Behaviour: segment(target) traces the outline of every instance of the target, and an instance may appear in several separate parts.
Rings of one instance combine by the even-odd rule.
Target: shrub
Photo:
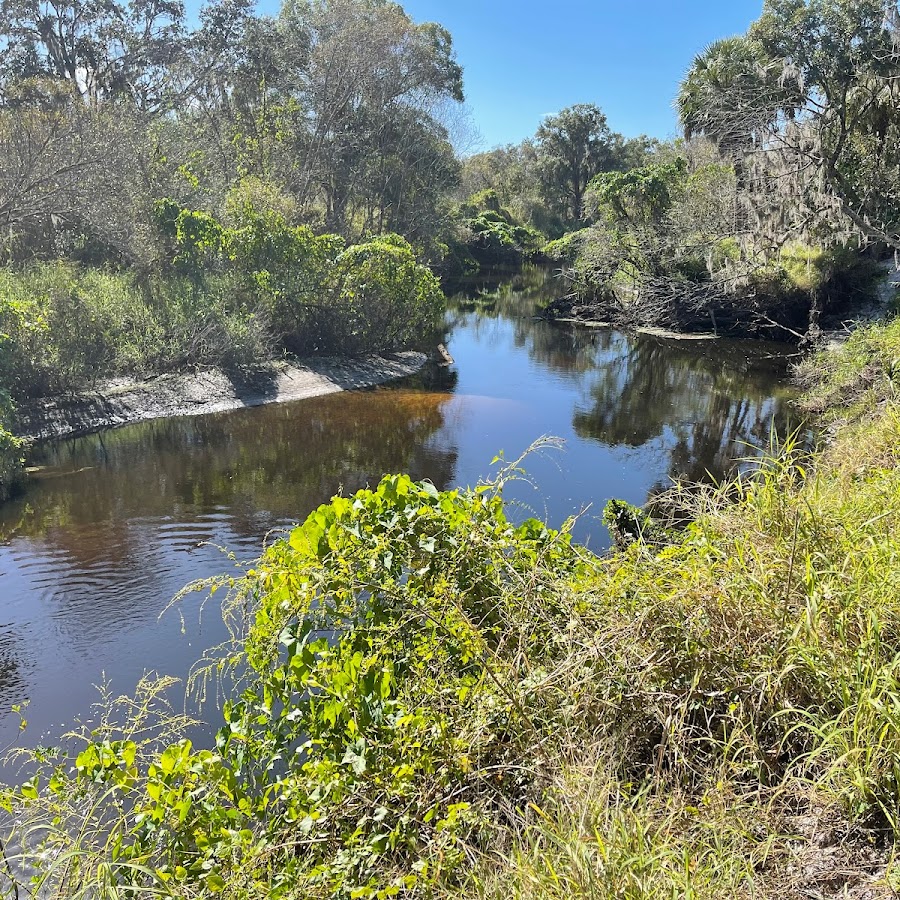
[[[534,229],[516,220],[509,211],[501,206],[497,193],[492,188],[474,194],[460,206],[461,224],[466,235],[469,252],[478,262],[488,264],[514,264],[535,256],[545,244],[545,237]]]
[[[438,323],[444,298],[430,270],[418,263],[409,243],[391,234],[348,249],[337,235],[316,235],[306,226],[290,226],[278,211],[256,212],[244,197],[239,224],[228,228],[207,214],[183,209],[170,201],[160,201],[156,208],[160,228],[169,243],[170,269],[165,276],[145,277],[82,267],[69,263],[37,264],[18,272],[0,268],[0,387],[19,399],[82,389],[114,375],[140,375],[195,366],[220,365],[236,372],[255,368],[281,351],[358,353],[397,349],[419,340]]]
[[[498,221],[504,221],[512,225],[513,219],[510,213],[502,207],[498,193],[493,189],[485,189],[470,196],[465,202],[460,205],[460,212],[464,217],[473,218],[483,213],[498,215]]]
[[[570,233],[561,238],[551,241],[545,245],[542,252],[548,258],[553,261],[573,265],[582,249],[584,242],[590,239],[591,233],[590,229],[582,229]]]
[[[34,266],[20,273],[0,269],[0,333],[5,335],[0,351],[0,384],[17,398],[71,390],[116,373],[141,373],[156,369],[163,346],[163,326],[144,294],[131,277],[97,270],[83,270],[74,264],[57,263]]]
[[[337,235],[316,235],[308,226],[291,226],[280,213],[272,209],[260,213],[245,196],[240,206],[231,211],[236,224],[227,229],[208,216],[183,210],[175,214],[168,203],[160,203],[162,228],[173,235],[173,261],[176,267],[187,261],[191,277],[202,277],[209,289],[211,276],[217,272],[227,277],[245,315],[269,330],[282,347],[293,352],[334,352],[355,353],[397,349],[408,344],[437,324],[443,298],[436,280],[427,268],[419,264],[409,243],[394,235],[386,235],[348,249]]]
[[[317,317],[327,314],[328,281],[337,258],[344,248],[344,241],[336,235],[317,236],[308,226],[290,226],[278,213],[260,214],[246,208],[241,223],[228,231],[226,268],[232,276],[244,304],[267,317],[274,332],[289,350],[298,351],[320,346],[315,334],[318,329]],[[320,349],[340,349],[340,330]]]
[[[7,428],[7,423],[11,417],[12,405],[8,398],[0,391],[0,502],[4,501],[17,492],[22,484],[24,477],[24,442],[12,434]]]
[[[350,247],[338,256],[331,279],[334,302],[329,314],[346,352],[362,352],[368,350],[388,350],[407,345],[437,326],[444,301],[439,282],[427,267],[418,264],[410,244],[397,235],[385,235],[366,243]]]

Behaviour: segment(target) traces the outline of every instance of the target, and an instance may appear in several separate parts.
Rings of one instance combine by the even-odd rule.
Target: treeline
[[[601,109],[593,104],[577,104],[544,119],[533,137],[512,145],[473,155],[463,161],[458,185],[454,193],[458,202],[454,209],[451,261],[459,267],[471,270],[482,264],[512,263],[527,258],[543,258],[544,244],[582,226],[588,213],[586,205],[591,178],[602,172],[626,171],[645,162],[660,143],[647,137],[628,139],[611,129]]]
[[[900,17],[894,1],[771,0],[746,35],[715,42],[695,59],[680,86],[676,103],[685,138],[668,143],[607,141],[605,157],[582,155],[584,170],[565,173],[566,192],[551,196],[548,170],[539,153],[549,120],[532,142],[475,157],[465,162],[462,183],[495,190],[504,209],[515,210],[522,221],[557,239],[543,251],[563,266],[568,294],[550,312],[636,324],[652,324],[681,329],[720,329],[778,337],[815,338],[825,317],[851,311],[870,298],[877,271],[870,261],[900,246]],[[568,125],[570,135],[587,127],[591,116],[581,114],[580,128]]]
[[[360,0],[288,0],[276,16],[259,16],[247,1],[215,0],[202,8],[194,26],[180,2],[3,1],[0,5],[0,377],[0,396],[8,423],[10,403],[83,388],[112,375],[141,375],[191,366],[220,365],[243,376],[280,353],[361,352],[396,349],[424,336],[440,321],[441,294],[438,282],[420,261],[441,258],[447,193],[460,174],[446,125],[462,98],[462,81],[449,34],[437,24],[415,24],[397,4]],[[16,442],[4,431],[6,468],[16,468]]]
[[[257,16],[247,3],[218,0],[201,9],[198,27],[189,29],[181,3],[97,4],[81,0],[43,4],[4,2],[0,10],[0,258],[8,267],[0,314],[2,388],[19,397],[80,387],[81,368],[97,376],[186,364],[251,364],[283,350],[358,352],[401,344],[421,325],[421,303],[396,266],[414,264],[412,246],[401,239],[367,243],[374,236],[398,232],[425,250],[439,228],[439,202],[459,167],[439,117],[440,105],[461,99],[461,77],[447,33],[435,25],[415,25],[397,5],[355,0],[287,3],[277,17]],[[357,262],[377,258],[384,271],[364,289],[383,296],[371,299],[343,281]],[[392,325],[365,321],[362,307],[381,304],[388,293],[396,307]],[[351,293],[357,308],[351,315],[345,307]]]
[[[280,195],[277,210],[292,222],[357,240],[369,233],[395,231],[417,241],[427,241],[439,228],[439,200],[457,178],[458,164],[441,120],[442,108],[462,99],[461,70],[454,60],[450,35],[436,24],[414,24],[399,5],[359,0],[290,0],[275,17],[260,16],[241,0],[215,0],[200,11],[198,28],[188,28],[183,4],[175,2],[106,3],[66,0],[44,4],[6,1],[0,9],[0,219],[5,257],[17,260],[68,253],[90,262],[115,259],[148,269],[162,262],[152,218],[153,204],[168,197],[183,207],[221,214],[233,189],[247,179],[260,179]]]

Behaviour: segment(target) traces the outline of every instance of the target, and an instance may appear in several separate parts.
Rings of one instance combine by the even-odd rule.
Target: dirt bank
[[[366,388],[413,374],[428,360],[423,353],[405,352],[385,357],[373,356],[362,358],[316,358],[300,363],[277,363],[246,382],[237,382],[219,369],[190,374],[165,375],[142,381],[120,379],[105,385],[98,391],[33,403],[17,410],[16,434],[36,440],[83,434],[101,429],[156,418],[204,414],[269,403],[294,401],[347,390]]]

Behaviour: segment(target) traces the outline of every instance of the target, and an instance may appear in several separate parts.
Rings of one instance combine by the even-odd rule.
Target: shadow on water
[[[146,669],[184,676],[204,650],[224,638],[221,622],[211,604],[201,616],[199,594],[184,606],[184,617],[158,614],[187,582],[228,571],[257,556],[267,533],[290,526],[337,492],[347,494],[377,482],[384,473],[403,471],[443,488],[474,483],[490,473],[489,460],[501,450],[513,459],[542,434],[555,434],[567,442],[563,454],[533,456],[525,463],[536,485],[512,484],[507,498],[556,526],[590,505],[575,527],[575,538],[603,550],[609,540],[597,517],[611,496],[641,504],[674,477],[722,477],[739,457],[767,444],[772,423],[784,434],[790,419],[784,348],[731,342],[684,342],[548,323],[534,316],[559,290],[545,270],[528,269],[505,279],[477,278],[450,301],[445,340],[456,364],[448,368],[432,366],[396,385],[214,415],[149,422],[39,447],[30,462],[39,469],[24,496],[0,510],[0,710],[29,696],[29,742],[46,741],[97,699],[93,685],[106,678],[116,691],[130,691]],[[17,718],[0,720],[0,741],[16,736]]]

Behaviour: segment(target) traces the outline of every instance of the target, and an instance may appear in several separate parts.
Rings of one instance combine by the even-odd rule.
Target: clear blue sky
[[[482,149],[519,141],[534,133],[542,117],[579,102],[597,103],[606,113],[611,128],[631,137],[643,133],[663,139],[678,132],[672,105],[679,81],[697,52],[714,40],[743,32],[761,14],[762,0],[510,0],[400,0],[414,21],[438,21],[450,30],[459,62],[463,65],[467,107],[482,138]],[[275,14],[280,0],[259,0],[260,11]]]
[[[540,0],[403,0],[403,6],[415,21],[438,21],[451,31],[459,62],[463,65],[468,107],[487,148],[519,141],[533,133],[543,116],[578,102],[596,103],[605,111],[611,128],[631,137],[642,133],[665,139],[678,131],[672,105],[679,81],[697,52],[714,40],[743,32],[762,12],[761,0]]]

